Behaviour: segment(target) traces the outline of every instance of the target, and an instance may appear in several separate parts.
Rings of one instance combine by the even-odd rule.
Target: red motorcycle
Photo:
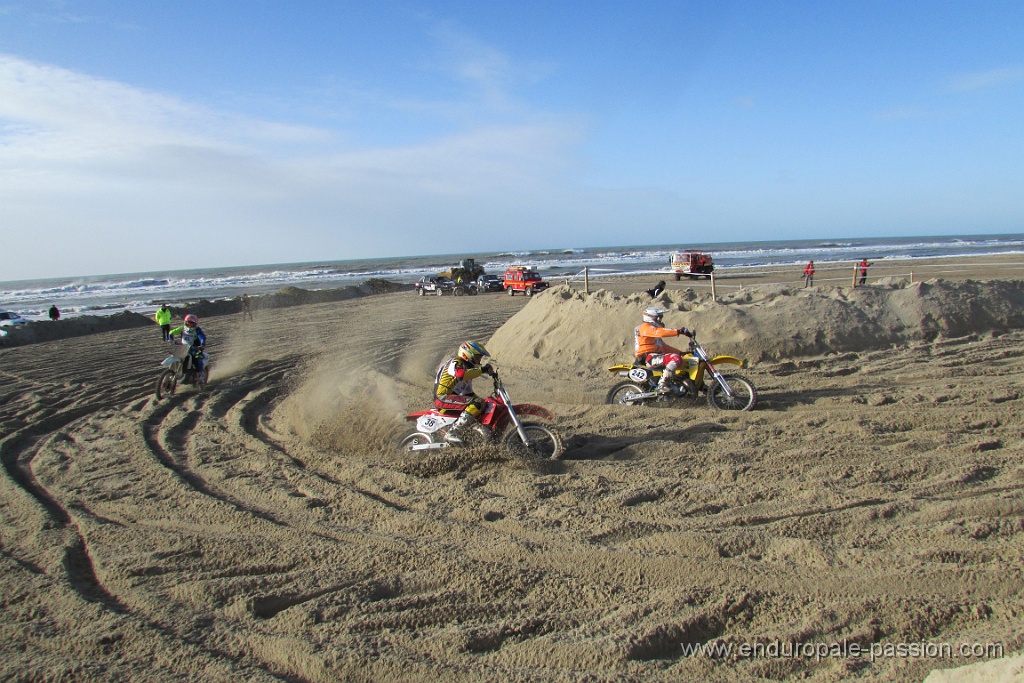
[[[520,420],[520,415],[528,415],[551,421],[556,416],[541,406],[530,404],[519,404],[513,405],[505,388],[497,376],[493,376],[494,390],[492,395],[484,399],[484,407],[472,431],[486,442],[499,443],[510,453],[525,459],[558,459],[564,450],[560,436],[548,426]],[[407,451],[421,451],[441,449],[454,445],[445,440],[446,433],[457,420],[461,411],[432,409],[407,415],[406,419],[416,423],[416,430],[401,437],[398,448]]]

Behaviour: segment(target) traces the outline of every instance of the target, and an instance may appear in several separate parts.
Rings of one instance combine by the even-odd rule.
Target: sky
[[[1024,233],[1024,6],[1020,0],[853,0],[439,1],[210,0],[193,4],[160,0],[0,0],[0,280],[467,252],[817,238]]]

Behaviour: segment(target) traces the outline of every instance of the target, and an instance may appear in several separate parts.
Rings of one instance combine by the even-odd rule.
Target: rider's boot
[[[673,384],[671,380],[671,372],[665,371],[660,378],[657,389],[657,393],[660,395],[667,395],[673,393]]]
[[[468,425],[472,423],[474,419],[470,413],[463,411],[456,422],[446,431],[445,439],[448,443],[455,444],[463,444],[464,442],[460,434],[466,431]]]

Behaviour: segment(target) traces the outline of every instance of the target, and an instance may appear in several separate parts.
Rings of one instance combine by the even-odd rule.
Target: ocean
[[[802,265],[813,259],[819,266],[862,259],[878,261],[1024,253],[1024,234],[998,235],[791,240],[781,241],[698,243],[674,245],[565,248],[496,253],[491,252],[247,266],[0,282],[0,306],[31,320],[45,319],[50,305],[57,305],[65,317],[112,314],[127,310],[149,315],[161,304],[233,298],[246,293],[252,296],[273,292],[289,285],[311,291],[357,284],[371,278],[411,283],[426,275],[451,268],[461,259],[472,258],[488,272],[500,274],[509,265],[527,265],[536,268],[544,278],[566,277],[588,267],[591,277],[636,274],[668,275],[671,253],[688,247],[712,253],[717,273]]]

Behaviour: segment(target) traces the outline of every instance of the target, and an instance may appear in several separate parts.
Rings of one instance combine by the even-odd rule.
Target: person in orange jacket
[[[815,272],[815,269],[813,260],[810,260],[806,266],[804,270],[805,280],[805,287],[813,286],[813,276]]]
[[[665,328],[662,319],[665,310],[655,307],[649,307],[643,311],[643,322],[634,329],[635,343],[635,355],[638,362],[646,363],[650,367],[664,367],[658,388],[659,393],[667,394],[671,392],[674,375],[682,360],[683,352],[665,343],[664,338],[682,336],[692,337],[693,333],[686,328]]]

